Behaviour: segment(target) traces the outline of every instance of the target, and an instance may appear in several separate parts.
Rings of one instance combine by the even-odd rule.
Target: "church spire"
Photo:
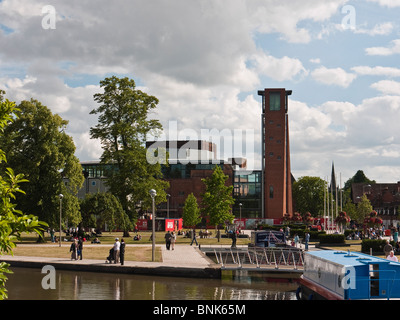
[[[331,178],[331,182],[330,189],[332,193],[336,193],[336,185],[337,187],[336,181],[336,177],[335,173],[334,164],[332,160],[332,167]]]

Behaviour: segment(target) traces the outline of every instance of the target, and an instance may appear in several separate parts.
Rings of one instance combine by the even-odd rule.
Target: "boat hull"
[[[296,292],[296,296],[298,300],[343,300],[343,297],[342,297],[328,289],[310,280],[305,279],[302,275],[299,280],[299,286]]]

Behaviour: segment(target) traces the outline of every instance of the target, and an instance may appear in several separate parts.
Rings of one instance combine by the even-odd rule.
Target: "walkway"
[[[197,277],[202,278],[220,278],[220,268],[203,255],[198,248],[187,245],[175,245],[175,250],[166,250],[165,245],[156,245],[161,248],[163,262],[125,261],[124,265],[110,263],[105,263],[105,259],[101,260],[88,259],[78,260],[71,260],[67,257],[63,258],[32,257],[24,256],[0,256],[0,260],[8,263],[12,266],[19,267],[17,266],[41,268],[45,265],[51,265],[58,269],[104,272],[144,274],[167,276]],[[89,250],[90,245],[86,245],[84,250]],[[130,247],[136,245],[127,245],[126,250]]]

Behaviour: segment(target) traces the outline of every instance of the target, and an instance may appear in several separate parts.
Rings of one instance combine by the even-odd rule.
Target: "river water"
[[[9,300],[295,300],[296,283],[268,282],[262,281],[256,282],[232,280],[198,279],[119,274],[69,271],[57,270],[54,279],[55,288],[47,288],[41,283],[51,283],[44,280],[47,274],[40,269],[22,268],[12,268],[13,274],[8,274],[6,285]]]

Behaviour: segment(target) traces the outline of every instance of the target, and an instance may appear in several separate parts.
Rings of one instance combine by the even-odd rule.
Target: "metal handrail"
[[[216,258],[217,264],[219,264],[223,267],[227,264],[237,265],[239,267],[244,267],[247,265],[254,265],[258,268],[264,265],[273,266],[277,269],[281,266],[292,266],[296,271],[299,266],[304,265],[303,252],[302,250],[288,248],[270,247],[266,248],[252,247],[245,250],[239,250],[232,248],[230,250],[222,251],[213,250]]]

